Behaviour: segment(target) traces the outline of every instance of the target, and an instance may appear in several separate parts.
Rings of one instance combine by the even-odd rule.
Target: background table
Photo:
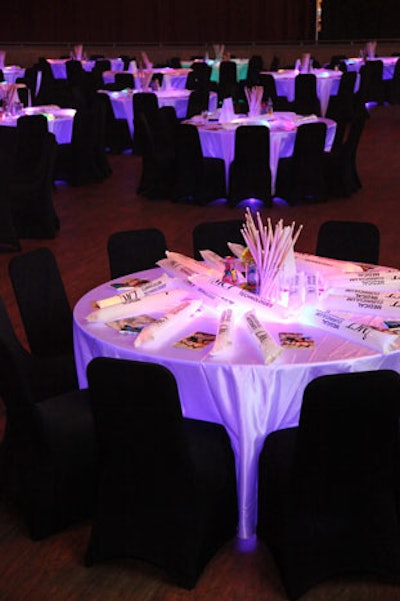
[[[134,93],[140,92],[140,90],[125,90],[117,92],[106,90],[99,90],[100,92],[108,94],[111,100],[112,107],[116,118],[123,118],[127,120],[131,135],[133,136],[133,104],[132,97]],[[159,107],[168,106],[174,106],[178,119],[183,119],[186,115],[189,96],[191,91],[184,89],[171,89],[169,90],[160,90],[153,92],[157,95]],[[217,104],[217,93],[211,92],[209,98],[209,110],[212,111],[216,110]]]
[[[57,143],[61,144],[70,143],[72,138],[73,122],[76,111],[75,109],[61,108],[56,105],[42,105],[44,106],[26,107],[21,113],[21,115],[26,115],[43,114],[47,117],[48,123],[48,130],[55,135]],[[19,115],[12,116],[4,116],[0,121],[0,125],[16,127]]]
[[[272,116],[262,115],[258,118],[250,118],[238,115],[231,123],[224,124],[209,122],[205,124],[200,121],[195,121],[198,127],[202,149],[204,156],[224,159],[226,170],[226,179],[228,183],[229,167],[234,157],[235,137],[236,128],[240,125],[252,124],[269,126],[270,130],[270,160],[272,193],[274,193],[279,158],[292,156],[298,124],[313,121],[324,121],[327,125],[327,132],[325,150],[330,151],[336,131],[336,123],[332,120],[322,118],[308,119],[290,112],[275,112]]]
[[[25,73],[25,68],[15,65],[9,65],[2,68],[3,73],[5,81],[8,83],[15,83],[17,78],[21,78],[24,77]]]
[[[187,417],[215,422],[224,425],[230,437],[236,460],[239,512],[238,537],[249,538],[254,536],[257,518],[257,481],[258,457],[266,436],[272,431],[297,425],[305,386],[317,376],[354,371],[385,369],[399,370],[400,351],[384,355],[334,335],[294,321],[282,323],[262,321],[276,341],[280,332],[299,332],[314,338],[315,348],[285,350],[271,365],[265,365],[256,346],[243,325],[238,323],[234,351],[228,362],[208,357],[208,349],[190,350],[174,347],[172,342],[198,331],[216,333],[218,319],[210,312],[183,324],[172,341],[162,344],[158,350],[135,349],[131,335],[122,334],[103,323],[87,322],[85,318],[91,312],[93,301],[113,295],[113,288],[107,283],[92,290],[80,299],[74,309],[74,340],[76,365],[81,388],[87,386],[86,367],[92,358],[102,356],[144,361],[154,361],[170,369],[177,381],[183,413]],[[160,273],[158,269],[136,275],[153,279]]]
[[[192,69],[183,69],[161,68],[152,69],[153,74],[160,74],[163,76],[161,90],[179,89],[185,89],[188,74]],[[120,73],[130,74],[134,76],[135,82],[135,87],[140,91],[140,82],[136,72],[128,71],[113,71],[111,70],[103,72],[103,82],[106,84],[115,83],[115,74]]]
[[[57,79],[67,79],[66,63],[71,59],[50,59],[50,58],[46,60],[50,65],[52,70],[53,76]],[[124,64],[123,59],[119,58],[106,59],[111,61],[111,70],[116,71],[122,71]],[[81,60],[81,63],[84,70],[89,72],[92,71],[96,63],[96,60]]]
[[[337,94],[342,73],[341,71],[325,69],[314,69],[312,73],[316,75],[317,91],[317,95],[320,101],[321,111],[321,115],[325,116],[329,101],[330,96]],[[293,102],[295,95],[295,79],[299,71],[292,69],[287,69],[274,72],[261,72],[267,74],[271,74],[274,78],[276,86],[277,95],[286,97],[289,102]]]
[[[225,59],[236,63],[237,69],[237,81],[244,80],[247,78],[248,68],[249,59],[245,58],[233,58],[229,59]],[[210,80],[217,83],[219,82],[219,71],[221,60],[209,59],[205,61],[212,68],[211,73]],[[181,61],[182,67],[190,67],[194,61]]]
[[[393,78],[395,66],[397,62],[400,57],[396,56],[391,56],[387,57],[377,57],[374,59],[366,59],[369,60],[381,60],[383,63],[383,78],[384,80]],[[366,62],[364,58],[350,58],[344,60],[345,65],[346,64],[348,71],[354,71],[359,72],[361,68]]]

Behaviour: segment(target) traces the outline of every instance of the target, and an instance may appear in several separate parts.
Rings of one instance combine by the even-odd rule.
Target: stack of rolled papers
[[[8,84],[0,88],[3,93],[3,99],[5,106],[9,109],[7,110],[11,110],[12,106],[18,101],[18,94],[17,85],[15,84]]]
[[[247,326],[257,342],[260,349],[263,355],[264,363],[268,364],[272,362],[281,354],[283,349],[276,343],[264,327],[263,327],[254,311],[248,311],[245,315]]]
[[[264,90],[262,86],[255,86],[251,88],[245,88],[245,93],[248,104],[249,109],[248,116],[250,117],[259,116],[261,113],[261,107]]]
[[[382,331],[368,325],[336,315],[328,311],[315,308],[308,306],[303,313],[303,321],[320,329],[332,332],[342,337],[386,354],[398,348],[400,337],[396,334],[387,331]]]
[[[365,48],[364,54],[366,58],[367,58],[371,60],[375,59],[377,42],[375,41],[370,41],[366,43]]]
[[[234,110],[233,101],[231,97],[228,97],[223,100],[222,106],[220,111],[219,122],[222,123],[229,123],[235,118],[235,114]]]
[[[0,52],[0,69],[4,69],[5,65],[5,61],[6,51],[2,50]]]
[[[199,300],[187,300],[172,309],[161,318],[144,327],[139,333],[134,342],[134,347],[145,346],[158,346],[163,343],[173,334],[175,335],[178,329],[186,326],[190,319],[201,306],[202,302]]]
[[[118,319],[128,317],[144,314],[150,312],[163,313],[184,300],[188,295],[188,291],[183,289],[173,289],[146,296],[134,302],[126,303],[122,303],[91,311],[86,317],[86,321],[94,323],[104,323]]]
[[[136,75],[138,71],[136,60],[132,60],[129,62],[129,66],[128,71],[134,75]]]

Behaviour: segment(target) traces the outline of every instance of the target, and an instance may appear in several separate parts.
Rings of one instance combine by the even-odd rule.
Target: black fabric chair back
[[[183,419],[176,381],[171,372],[162,365],[117,359],[97,358],[90,363],[87,370],[90,395],[93,406],[100,465],[98,512],[93,526],[86,555],[86,565],[114,558],[138,558],[160,566],[179,585],[188,588],[193,587],[208,561],[220,546],[235,534],[237,512],[233,454],[225,429],[217,424]]]
[[[242,220],[231,219],[222,221],[210,222],[203,222],[198,224],[194,227],[192,233],[193,253],[195,260],[202,260],[200,250],[211,250],[222,257],[229,256],[232,254],[227,244],[229,242],[240,244],[244,244],[244,240],[241,231],[243,224]]]
[[[236,99],[238,87],[237,84],[237,67],[234,61],[227,60],[223,60],[220,64],[219,69],[218,92],[218,97],[221,102],[225,98],[231,97],[234,99]]]
[[[141,229],[113,232],[108,239],[107,250],[109,260],[110,276],[113,279],[137,272],[155,267],[157,261],[165,257],[165,253],[167,249],[166,241],[163,232],[156,228],[145,228]]]
[[[210,88],[211,67],[203,61],[194,61],[191,66],[192,71],[188,75],[186,83],[186,88],[190,90],[209,90]]]
[[[309,73],[305,74],[301,73],[295,77],[295,87],[294,110],[297,114],[307,115],[312,114],[319,116],[321,115],[320,103],[317,95],[316,80],[315,74]]]
[[[149,124],[152,128],[158,117],[158,108],[159,108],[157,96],[153,93],[139,92],[133,95],[133,122],[134,126],[133,145],[133,152],[136,154],[141,154],[143,150],[143,143],[142,124],[139,116],[144,113]]]
[[[321,224],[318,232],[316,248],[316,254],[320,256],[349,261],[371,264],[379,264],[380,238],[380,233],[378,227],[374,224],[369,222],[353,221],[330,220]]]
[[[24,363],[6,340],[3,331],[0,336],[0,393],[7,411],[6,431],[2,448],[3,473],[2,484],[4,492],[22,512],[32,539],[36,540],[45,538],[77,522],[87,519],[94,512],[96,462],[92,413],[86,391],[74,390],[35,402],[31,381],[31,366]]]
[[[279,159],[276,186],[276,195],[286,200],[290,205],[309,200],[317,201],[326,199],[326,189],[324,167],[324,151],[327,125],[323,122],[312,122],[298,126],[293,154],[291,157]]]
[[[347,72],[342,74],[337,94],[330,97],[326,113],[326,117],[334,120],[339,123],[346,123],[352,119],[355,109],[355,89],[357,76],[357,72]]]
[[[176,160],[176,181],[172,193],[174,200],[192,202],[200,204],[205,204],[214,200],[226,197],[225,167],[223,159],[203,157],[202,149],[198,131],[195,125],[181,123],[178,128],[177,133]]]
[[[209,103],[209,90],[202,90],[192,90],[189,97],[186,115],[186,119],[189,119],[195,115],[200,115],[204,111],[208,111]]]
[[[360,83],[358,93],[358,97],[362,103],[373,102],[382,103],[384,100],[383,65],[383,60],[369,60],[360,68]]]
[[[133,74],[129,73],[116,73],[115,76],[115,83],[117,88],[121,90],[128,88],[129,89],[135,89],[135,80]]]
[[[263,59],[261,55],[252,55],[249,60],[246,81],[246,86],[249,87],[255,86],[259,84],[259,77],[260,71],[264,69]]]
[[[234,158],[230,166],[228,200],[231,205],[235,205],[246,199],[253,198],[260,200],[269,206],[272,204],[271,195],[270,145],[270,135],[269,130],[266,126],[249,125],[237,127],[235,135],[235,149]]]
[[[29,345],[33,353],[39,356],[51,356],[69,354],[73,355],[72,312],[58,265],[54,255],[50,249],[45,247],[41,247],[13,257],[9,263],[9,274]]]
[[[305,389],[298,427],[277,431],[268,436],[260,455],[259,476],[258,536],[267,543],[278,566],[289,599],[294,600],[316,585],[327,579],[366,576],[397,582],[400,565],[399,468],[400,375],[390,370],[372,371],[321,376],[309,383]]]

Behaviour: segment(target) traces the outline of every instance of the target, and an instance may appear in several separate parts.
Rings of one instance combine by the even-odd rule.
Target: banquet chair
[[[195,259],[201,261],[202,257],[200,253],[201,250],[210,250],[223,257],[230,256],[232,253],[227,244],[229,242],[244,245],[244,240],[241,232],[243,225],[243,220],[237,219],[232,219],[223,221],[209,222],[202,222],[196,225],[193,229],[192,234],[193,254]]]
[[[375,102],[379,104],[383,104],[385,97],[385,91],[383,79],[383,60],[368,60],[360,69],[359,73],[360,75],[360,81],[358,93],[358,97],[362,103]]]
[[[169,61],[169,66],[174,69],[178,69],[182,68],[181,58],[178,56],[173,56],[175,57],[171,57]]]
[[[318,231],[316,247],[316,255],[336,259],[371,264],[379,265],[380,239],[380,234],[379,229],[374,223],[358,221],[334,220],[329,220],[321,224]]]
[[[314,114],[320,117],[321,113],[320,102],[317,93],[317,82],[315,74],[311,73],[300,73],[295,78],[295,88],[293,105],[293,109],[296,114],[307,115]]]
[[[134,128],[133,139],[133,150],[134,154],[141,154],[143,150],[143,129],[144,127],[143,122],[140,118],[140,114],[144,113],[148,122],[151,127],[157,119],[159,106],[156,94],[152,93],[139,92],[133,95],[133,124]]]
[[[260,55],[252,55],[249,60],[248,67],[247,76],[245,82],[246,87],[251,87],[255,86],[259,84],[259,73],[263,70],[264,66],[263,61],[263,57]]]
[[[309,383],[304,392],[298,427],[275,431],[266,438],[259,460],[258,535],[268,546],[280,572],[283,584],[289,599],[294,601],[318,584],[334,578],[372,577],[399,583],[400,563],[399,458],[400,375],[390,369],[319,376]]]
[[[171,196],[173,186],[175,181],[176,167],[176,153],[175,140],[172,136],[172,131],[162,119],[157,111],[157,119],[150,123],[144,113],[140,114],[137,122],[140,123],[142,151],[142,170],[138,187],[137,193],[150,199],[167,198]]]
[[[105,119],[105,147],[113,154],[119,154],[124,151],[132,148],[132,140],[127,120],[124,118],[119,118],[115,117],[110,98],[107,93],[103,93],[97,92],[97,102],[104,103]]]
[[[237,505],[234,458],[228,435],[222,425],[183,418],[177,385],[173,374],[162,365],[151,363],[100,357],[92,360],[87,369],[90,397],[93,407],[96,437],[99,453],[99,473],[98,504],[85,557],[86,565],[90,566],[101,561],[131,558],[151,563],[159,567],[179,586],[189,589],[194,587],[207,563],[221,546],[236,535]]]
[[[115,279],[133,273],[153,268],[160,259],[165,258],[165,254],[167,247],[165,237],[162,231],[156,228],[144,228],[140,229],[113,232],[109,237],[107,244],[107,252],[109,261],[110,275],[111,279]]]
[[[219,76],[217,88],[218,98],[220,105],[225,98],[231,97],[234,103],[238,100],[238,92],[237,69],[236,62],[229,60],[222,60],[219,66]]]
[[[341,130],[338,134],[338,141],[335,140],[334,144],[330,152],[325,153],[324,165],[327,188],[328,195],[334,197],[341,196],[347,197],[361,189],[362,185],[357,166],[357,154],[359,145],[365,126],[369,114],[364,105],[359,105],[355,107],[352,119],[343,123],[339,122]]]
[[[72,328],[73,328],[72,312],[58,264],[52,251],[45,247],[40,247],[12,257],[9,262],[9,275],[30,349],[36,356],[47,357],[55,356],[64,357],[66,366],[70,364],[70,370],[74,369],[73,338]]]
[[[117,89],[121,90],[126,89],[135,89],[135,81],[134,77],[132,73],[116,73],[115,76],[115,84],[117,88]]]
[[[192,90],[189,96],[186,114],[185,118],[188,119],[196,115],[200,115],[204,111],[208,111],[209,103],[209,90],[202,90]]]
[[[349,122],[353,117],[355,109],[355,96],[354,98],[357,75],[357,72],[345,72],[341,77],[337,94],[330,96],[326,113],[326,117],[335,120],[339,126],[340,124]]]
[[[11,206],[10,188],[11,180],[11,176],[14,169],[15,160],[16,142],[17,138],[16,133],[16,128],[10,127],[0,127],[0,179],[1,183],[0,192],[0,252],[8,252],[19,251],[21,247],[14,224]]]
[[[298,126],[292,156],[279,159],[276,182],[275,196],[282,198],[292,205],[307,201],[321,201],[326,199],[326,187],[324,169],[324,150],[327,126],[324,122],[311,122]]]
[[[32,384],[32,364],[23,360],[21,348],[8,341],[2,328],[0,334],[0,392],[7,414],[5,434],[0,450],[1,484],[3,494],[20,510],[26,524],[29,535],[33,540],[43,539],[91,516],[94,510],[96,488],[95,484],[96,460],[93,418],[87,391],[74,389],[36,398]],[[4,323],[1,305],[0,310],[0,321]],[[50,380],[53,376],[50,369],[47,374]],[[47,377],[43,371],[42,381]]]
[[[400,104],[400,57],[396,62],[392,78],[384,80],[385,94],[385,100],[392,104]]]
[[[210,78],[212,69],[206,62],[197,60],[192,63],[191,68],[191,72],[189,72],[186,82],[186,88],[190,90],[210,90]]]
[[[226,197],[225,165],[223,160],[218,158],[204,157],[202,151],[198,130],[195,125],[180,123],[177,129],[176,156],[176,177],[172,192],[172,199],[176,202],[188,202],[196,204],[206,204],[212,201]]]
[[[235,134],[235,144],[234,157],[229,169],[228,202],[232,207],[247,199],[259,199],[267,206],[272,206],[271,187],[270,150],[270,133],[267,127],[260,125],[242,125],[237,128]]]
[[[91,183],[104,181],[112,173],[106,154],[106,120],[105,107],[97,96],[90,105],[79,108],[74,117],[71,143],[59,144],[57,150],[54,179],[66,181],[73,186],[80,186]]]
[[[273,75],[269,73],[260,73],[259,78],[259,83],[263,88],[263,93],[262,102],[266,102],[271,98],[273,105],[273,109],[279,111],[287,111],[291,108],[291,104],[285,96],[281,96],[277,94],[276,84]]]
[[[53,177],[57,151],[57,143],[54,135],[47,130],[47,119],[42,115],[20,116],[17,122],[15,159],[10,184],[10,199],[14,226],[19,238],[36,238],[51,239],[55,237],[60,227],[59,219],[53,203]]]

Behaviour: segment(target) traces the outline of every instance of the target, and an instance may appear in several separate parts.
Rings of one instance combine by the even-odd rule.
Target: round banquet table
[[[50,58],[46,60],[50,64],[54,78],[59,79],[67,79],[67,75],[66,64],[70,59],[52,59]],[[122,71],[124,64],[123,59],[119,58],[107,59],[110,60],[111,66],[112,71]],[[84,70],[88,72],[92,71],[96,63],[96,60],[81,60],[81,63]]]
[[[188,121],[197,125],[204,157],[223,158],[225,163],[226,181],[228,185],[229,173],[229,167],[234,157],[235,139],[236,128],[240,125],[254,124],[267,126],[270,130],[270,156],[271,184],[272,194],[274,192],[279,159],[283,157],[290,157],[293,153],[297,127],[301,124],[316,121],[324,121],[327,125],[327,130],[325,150],[330,152],[336,131],[336,123],[331,119],[301,116],[291,112],[276,112],[272,115],[261,115],[257,117],[236,116],[230,123],[222,123],[204,120],[196,117]]]
[[[114,114],[116,118],[125,119],[127,120],[131,135],[133,136],[133,106],[132,95],[141,91],[139,90],[124,90],[120,91],[98,90],[99,92],[108,94],[110,98]],[[186,115],[190,90],[182,89],[170,89],[166,90],[162,89],[157,91],[151,92],[157,95],[159,107],[168,106],[174,106],[178,119],[183,119]],[[209,111],[215,111],[217,106],[217,94],[214,92],[210,92],[209,99]]]
[[[235,62],[236,66],[237,81],[246,80],[248,71],[248,67],[249,59],[245,58],[231,58],[230,61]],[[219,81],[219,71],[221,60],[217,59],[209,59],[205,61],[211,67],[211,71],[210,80],[216,83],[220,82]],[[183,68],[190,68],[194,61],[182,61],[181,63]]]
[[[2,68],[3,73],[5,81],[8,83],[13,84],[11,83],[16,83],[17,78],[23,78],[25,74],[25,68],[15,65],[9,65]]]
[[[185,89],[188,74],[192,69],[155,68],[151,70],[153,74],[160,74],[163,76],[161,90],[179,89]],[[140,91],[140,81],[136,74],[132,71],[111,71],[103,71],[103,82],[106,84],[111,84],[115,82],[115,75],[118,73],[134,75],[136,88]]]
[[[16,127],[19,116],[26,115],[31,115],[42,114],[46,116],[48,124],[48,131],[54,134],[56,139],[57,143],[62,144],[70,143],[72,138],[73,123],[76,110],[71,108],[61,108],[56,105],[41,105],[43,106],[28,107],[24,108],[20,115],[16,115],[4,116],[0,121],[0,126],[7,126]]]
[[[216,359],[209,356],[209,347],[197,350],[175,347],[174,343],[183,337],[197,332],[216,333],[218,321],[216,313],[205,311],[187,321],[182,320],[177,331],[156,349],[134,348],[134,335],[123,334],[104,323],[87,321],[86,317],[92,310],[92,302],[117,294],[108,282],[90,291],[79,300],[74,309],[74,343],[76,364],[80,387],[87,387],[86,368],[91,359],[100,356],[155,362],[164,365],[174,374],[178,386],[183,413],[186,417],[223,424],[229,434],[236,461],[239,513],[238,538],[249,538],[255,536],[257,516],[257,488],[258,458],[266,436],[272,431],[297,425],[304,391],[307,384],[317,376],[347,372],[383,369],[399,370],[400,351],[383,354],[325,331],[294,321],[267,321],[259,314],[260,320],[277,342],[280,332],[299,332],[315,341],[314,348],[285,349],[275,361],[266,366],[256,345],[242,322],[236,324],[234,349],[229,359]],[[155,279],[162,271],[158,268],[134,276]],[[152,313],[153,318],[162,314]]]
[[[330,69],[314,69],[312,73],[316,75],[317,89],[317,95],[320,101],[321,111],[321,115],[325,117],[330,96],[337,94],[342,73],[340,70],[331,70]],[[299,72],[293,69],[288,69],[275,72],[262,72],[267,74],[271,74],[274,78],[276,86],[277,95],[286,97],[289,102],[293,102],[295,94],[295,79]]]
[[[353,58],[349,58],[344,60],[347,67],[348,71],[354,71],[359,72],[362,66],[365,64],[366,60],[381,60],[383,64],[383,78],[384,80],[393,78],[396,63],[399,58],[398,56],[390,56],[388,57],[376,57],[375,59]]]

